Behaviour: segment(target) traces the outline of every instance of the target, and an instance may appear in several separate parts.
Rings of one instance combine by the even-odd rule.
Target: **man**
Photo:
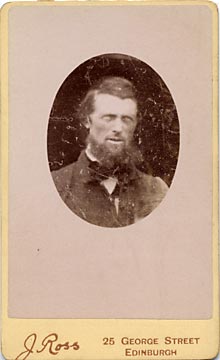
[[[168,187],[160,178],[151,176],[139,171],[135,165],[135,156],[137,152],[133,142],[133,135],[138,122],[138,106],[134,88],[130,81],[119,77],[105,77],[90,89],[81,104],[79,114],[80,120],[88,130],[86,149],[80,155],[76,162],[52,173],[55,184],[63,200],[73,212],[85,220],[93,224],[106,227],[120,227],[132,224],[149,214],[159,204],[166,194]]]

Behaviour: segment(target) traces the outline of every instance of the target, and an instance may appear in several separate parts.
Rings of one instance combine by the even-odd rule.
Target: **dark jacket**
[[[151,176],[139,171],[133,164],[129,164],[128,171],[119,176],[119,182],[117,188],[116,195],[119,199],[119,209],[117,214],[114,202],[114,191],[111,196],[103,185],[102,186],[96,172],[90,166],[91,163],[84,151],[80,155],[77,161],[59,170],[52,172],[54,182],[61,197],[66,204],[72,211],[83,219],[93,224],[105,227],[120,227],[132,224],[151,213],[153,209],[157,207],[164,197],[168,188],[164,181],[157,177]]]

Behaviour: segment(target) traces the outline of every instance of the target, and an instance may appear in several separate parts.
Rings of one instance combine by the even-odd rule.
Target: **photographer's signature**
[[[40,343],[40,345],[36,346],[37,337],[37,333],[31,333],[24,341],[24,348],[25,350],[20,353],[16,358],[15,360],[24,360],[28,358],[30,354],[35,353],[42,353],[43,351],[47,351],[52,355],[57,355],[62,350],[79,350],[80,346],[79,346],[78,342],[72,342],[66,341],[62,343],[58,341],[58,336],[56,333],[52,333],[46,336]]]

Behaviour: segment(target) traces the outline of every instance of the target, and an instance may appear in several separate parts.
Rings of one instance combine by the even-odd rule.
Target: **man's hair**
[[[116,77],[110,76],[101,79],[92,86],[82,101],[79,108],[79,117],[82,123],[85,120],[87,116],[91,114],[94,110],[94,103],[95,97],[99,94],[105,94],[112,95],[118,97],[122,99],[126,99],[128,98],[134,100],[137,104],[137,98],[136,89],[130,81],[126,79],[121,77]]]

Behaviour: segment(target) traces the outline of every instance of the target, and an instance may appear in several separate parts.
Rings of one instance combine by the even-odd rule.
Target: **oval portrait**
[[[133,224],[149,215],[163,200],[172,182],[177,164],[179,149],[179,124],[177,112],[171,93],[161,77],[149,65],[134,57],[122,54],[104,54],[92,58],[81,64],[65,79],[57,93],[50,114],[48,129],[48,157],[51,174],[59,195],[72,212],[84,220],[92,224],[104,227],[113,228],[122,227]]]

